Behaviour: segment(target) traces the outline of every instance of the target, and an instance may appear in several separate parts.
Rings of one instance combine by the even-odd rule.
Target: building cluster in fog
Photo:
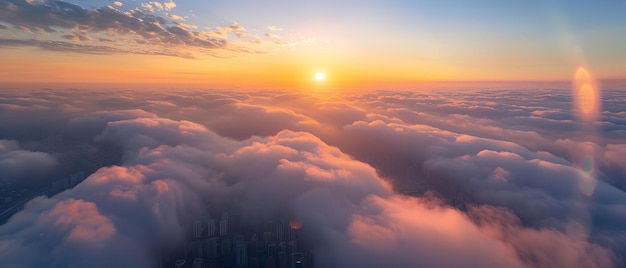
[[[158,261],[161,267],[218,268],[216,267],[251,268],[306,268],[313,267],[313,254],[307,249],[299,232],[300,224],[296,221],[283,218],[272,220],[249,220],[236,209],[217,209],[197,219],[190,224],[186,241],[174,250],[162,251]]]
[[[48,196],[53,196],[59,193],[72,188],[76,186],[86,178],[84,171],[78,171],[66,177],[55,181],[46,187],[29,191],[25,189],[14,189],[10,183],[6,183],[0,186],[0,193],[3,193],[2,198],[2,204],[0,207],[0,224],[4,223],[14,214],[20,211],[26,203],[36,197],[45,195]]]

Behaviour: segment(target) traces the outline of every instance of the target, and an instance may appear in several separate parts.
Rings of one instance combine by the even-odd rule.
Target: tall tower
[[[195,239],[201,238],[203,230],[202,226],[202,222],[198,220],[194,222],[192,228],[192,237]]]
[[[213,237],[215,238],[209,238],[207,241],[207,257],[211,259],[212,258],[216,258],[218,255],[218,238]]]
[[[297,233],[296,235],[297,230],[293,228],[289,228],[288,231],[288,237],[289,241],[297,241]]]
[[[228,220],[226,219],[221,219],[219,223],[219,235],[222,236],[227,236],[228,232]]]
[[[214,237],[216,234],[216,220],[214,219],[209,219],[207,227],[207,233],[208,237]]]
[[[285,241],[286,241],[286,234],[285,236],[286,229],[286,225],[281,221],[279,221],[276,225],[276,232],[277,240],[278,242]]]
[[[223,212],[219,223],[219,234],[220,236],[224,236],[228,235],[228,233],[229,217],[228,212]]]
[[[237,235],[235,239],[235,261],[236,267],[247,267],[248,265],[248,258],[247,245],[241,235]]]

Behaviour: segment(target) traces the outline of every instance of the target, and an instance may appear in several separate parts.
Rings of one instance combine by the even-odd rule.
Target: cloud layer
[[[621,267],[626,250],[626,199],[622,159],[626,159],[621,132],[626,130],[619,100],[626,97],[620,92],[605,92],[603,117],[592,125],[574,118],[568,90],[534,90],[527,91],[461,90],[411,92],[380,91],[365,93],[342,92],[320,96],[306,93],[217,91],[136,93],[122,90],[114,95],[88,91],[9,91],[0,102],[0,108],[22,118],[21,122],[3,119],[2,124],[15,130],[0,138],[16,140],[32,125],[84,143],[81,147],[107,144],[121,148],[120,164],[101,168],[76,187],[51,198],[36,198],[0,228],[0,260],[20,267],[55,263],[64,266],[102,265],[153,266],[156,252],[167,243],[184,240],[186,227],[211,204],[229,202],[251,217],[294,212],[303,222],[302,231],[312,239],[317,264],[338,267],[379,267],[383,265],[430,267]],[[43,113],[53,120],[37,121]],[[38,251],[37,258],[24,258]]]

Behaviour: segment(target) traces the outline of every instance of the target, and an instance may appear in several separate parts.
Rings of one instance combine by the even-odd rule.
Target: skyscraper
[[[286,225],[281,221],[276,224],[276,233],[278,242],[285,241],[286,241],[286,237],[287,238],[285,234],[286,230]]]
[[[209,238],[207,241],[207,257],[210,258],[216,258],[218,255],[218,243],[217,238]]]
[[[194,258],[203,258],[204,256],[204,241],[198,240],[192,242],[192,254]]]
[[[202,222],[198,220],[194,222],[192,228],[192,237],[195,239],[201,238],[203,230],[202,226]]]
[[[228,212],[223,212],[219,223],[219,234],[220,236],[224,236],[228,235],[229,217],[229,216]]]
[[[243,236],[239,235],[235,237],[235,261],[236,267],[247,267],[248,265],[248,257],[247,244],[244,240]]]
[[[210,237],[214,237],[216,234],[216,223],[215,219],[210,219],[208,220],[207,231],[207,235]]]
[[[272,243],[269,243],[267,247],[267,256],[276,257],[277,255],[277,248],[276,244]]]
[[[228,234],[228,219],[221,219],[219,223],[219,235],[222,236],[227,236]]]
[[[297,253],[298,251],[297,241],[293,240],[295,241],[289,241],[288,248],[288,252],[291,253]]]
[[[226,255],[230,255],[231,254],[231,250],[232,244],[230,239],[224,239],[223,241],[222,239],[220,246],[221,244],[221,254],[222,256]]]
[[[297,233],[296,235],[297,230],[292,228],[289,228],[288,231],[289,241],[296,241],[297,239]]]

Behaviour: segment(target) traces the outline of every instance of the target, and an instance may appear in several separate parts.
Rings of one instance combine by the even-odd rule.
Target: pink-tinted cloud
[[[344,261],[348,264],[357,259],[360,267],[379,267],[383,265],[404,266],[415,264],[426,267],[525,267],[516,255],[515,251],[502,242],[485,234],[461,212],[450,208],[436,206],[430,208],[415,198],[397,197],[386,199],[371,196],[365,203],[365,211],[354,215],[348,231],[352,243],[361,254],[349,256]]]
[[[71,134],[90,144],[122,147],[121,165],[101,168],[78,186],[49,199],[38,197],[0,229],[0,255],[11,264],[31,266],[58,261],[66,266],[86,264],[86,259],[76,258],[68,235],[80,224],[72,241],[99,241],[99,252],[86,247],[80,252],[97,260],[111,255],[127,264],[153,265],[154,248],[183,241],[188,224],[215,202],[227,200],[251,217],[275,214],[295,214],[302,222],[302,232],[313,238],[312,244],[319,256],[315,263],[353,267],[408,266],[475,267],[620,267],[626,246],[623,234],[625,195],[614,180],[620,179],[622,149],[619,142],[611,138],[605,142],[593,137],[594,130],[569,133],[569,129],[583,126],[565,117],[561,102],[543,104],[530,98],[523,106],[516,103],[520,93],[484,94],[480,92],[404,92],[338,93],[323,99],[305,93],[214,91],[181,92],[123,93],[114,96],[82,92],[39,92],[47,101],[22,93],[11,93],[21,97],[0,99],[0,103],[27,107],[33,103],[48,108],[49,116],[60,114],[56,119]],[[95,221],[68,216],[62,233],[46,222],[50,215],[64,215],[62,211],[87,211]],[[391,189],[422,181],[429,192],[422,197],[405,197]],[[57,254],[23,261],[19,256],[53,250]],[[41,114],[29,117],[26,108],[18,114],[33,124],[41,125]],[[619,129],[620,115],[610,113],[611,127]],[[1,124],[20,130],[19,123],[3,119]],[[62,105],[68,98],[66,94],[72,95],[71,105]],[[547,94],[543,97],[561,100],[559,96]],[[585,188],[590,180],[595,183],[593,189]],[[36,237],[39,244],[25,244]],[[52,234],[39,239],[38,233]],[[594,162],[583,161],[589,155]]]
[[[115,228],[107,217],[100,215],[95,204],[79,200],[67,199],[58,203],[48,212],[41,215],[42,218],[52,219],[54,225],[61,229],[66,229],[70,230],[66,240],[71,243],[83,243],[89,246],[98,246],[106,242],[110,237],[116,233]]]

